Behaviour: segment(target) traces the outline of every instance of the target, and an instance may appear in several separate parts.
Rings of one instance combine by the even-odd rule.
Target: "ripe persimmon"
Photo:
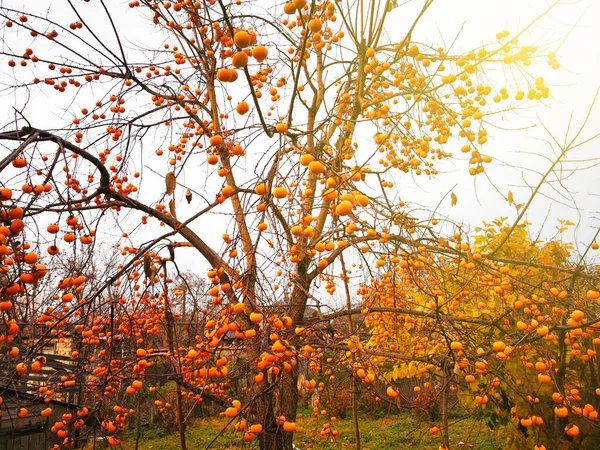
[[[12,198],[12,190],[8,188],[4,187],[2,188],[0,188],[0,201],[9,200]]]
[[[560,418],[564,418],[568,416],[568,412],[569,413],[567,408],[563,406],[559,406],[554,408],[555,415]]]
[[[236,112],[241,115],[242,115],[246,114],[249,110],[249,106],[248,103],[241,101],[236,107]]]
[[[322,174],[325,170],[325,166],[319,161],[313,161],[308,164],[308,170],[313,173],[318,174]]]
[[[294,422],[285,421],[283,424],[283,427],[284,431],[289,432],[295,432],[297,428],[296,425],[296,423]]]
[[[21,290],[21,286],[20,284],[15,282],[8,286],[4,288],[4,292],[8,295],[14,295],[20,292]]]
[[[36,253],[32,252],[31,252],[29,253],[28,253],[24,256],[23,261],[28,264],[32,264],[36,263],[38,259],[38,255]]]
[[[279,340],[277,340],[272,346],[271,348],[274,353],[282,353],[286,351],[287,349],[287,347]]]
[[[580,431],[579,427],[577,425],[573,424],[569,424],[565,427],[565,431],[568,436],[574,437],[579,435]]]
[[[538,374],[538,381],[541,383],[550,383],[552,380],[551,376],[550,376],[546,374],[540,374],[542,373]]]
[[[263,429],[261,424],[254,424],[250,426],[249,431],[252,433],[257,434],[262,432],[262,428]]]
[[[17,235],[23,231],[25,227],[25,223],[20,219],[13,219],[10,225],[10,228],[11,232]]]
[[[342,200],[336,207],[335,211],[337,216],[343,216],[347,215],[352,211],[354,207],[352,203],[348,200]]]
[[[232,77],[231,72],[228,68],[222,68],[217,71],[217,79],[222,82],[230,82]]]
[[[260,62],[264,61],[267,57],[268,55],[268,51],[266,47],[260,45],[255,47],[252,50],[252,54],[253,58]]]
[[[248,56],[245,52],[241,51],[236,53],[232,56],[232,65],[237,68],[243,68],[247,66],[248,62]]]
[[[35,276],[34,278],[33,274],[24,272],[19,275],[19,280],[23,283],[30,284],[34,282],[35,280]]]
[[[315,160],[315,157],[309,153],[303,153],[300,157],[300,164],[303,166],[308,166],[311,162]]]
[[[255,188],[255,192],[259,195],[264,195],[267,191],[267,185],[264,183],[259,183]],[[287,196],[287,193],[286,194]]]
[[[521,425],[525,427],[531,427],[533,424],[533,420],[529,417],[525,418],[522,418],[520,421]]]
[[[13,167],[18,168],[22,168],[27,166],[27,161],[23,158],[15,158],[12,162]]]
[[[210,137],[209,142],[211,146],[219,146],[223,143],[223,139],[221,135],[217,134]]]
[[[78,221],[78,219],[76,216],[72,215],[69,215],[65,220],[68,226],[73,226],[77,225]]]
[[[251,37],[249,33],[245,31],[241,30],[235,33],[234,38],[234,43],[240,48],[245,48],[251,45]]]
[[[284,187],[278,186],[273,189],[273,196],[276,198],[281,199],[287,197],[288,193],[288,190]]]
[[[319,19],[311,19],[308,23],[308,28],[312,33],[316,33],[320,31],[322,28],[322,21]]]
[[[461,343],[457,341],[453,341],[450,346],[453,351],[458,351],[462,350],[463,346],[462,343]]]
[[[397,398],[399,395],[398,391],[394,388],[392,386],[388,386],[386,392],[387,395],[391,398]]]
[[[9,301],[4,301],[0,302],[0,311],[8,311],[12,309],[13,305],[13,303]]]
[[[11,219],[19,219],[23,217],[23,212],[24,214],[23,208],[19,207],[15,207],[8,210],[8,217]]]

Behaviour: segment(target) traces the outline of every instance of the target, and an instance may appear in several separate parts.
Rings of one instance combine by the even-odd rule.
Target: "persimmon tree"
[[[506,333],[511,320],[498,309],[485,318],[469,317],[473,310],[451,307],[472,289],[469,285],[506,280],[500,252],[509,239],[492,249],[483,269],[471,260],[471,247],[435,227],[437,219],[410,212],[396,187],[397,179],[437,177],[449,161],[462,165],[464,177],[481,177],[493,157],[486,153],[488,115],[549,98],[549,88],[527,69],[534,60],[560,67],[550,49],[521,42],[538,21],[552,12],[558,1],[515,34],[499,30],[494,43],[458,53],[414,40],[415,29],[435,3],[426,0],[403,35],[390,35],[389,18],[398,5],[391,1],[343,2],[297,0],[272,7],[250,2],[137,0],[121,5],[92,0],[44,8],[29,4],[25,11],[2,5],[5,85],[15,100],[13,117],[1,133],[2,264],[3,364],[12,371],[4,390],[24,384],[44,342],[56,338],[72,344],[73,371],[39,389],[47,400],[68,388],[79,387],[78,414],[53,424],[62,446],[70,446],[88,430],[84,418],[93,412],[110,446],[119,446],[119,432],[137,409],[130,399],[146,389],[145,376],[156,363],[168,368],[163,376],[176,384],[175,404],[157,398],[156,407],[163,412],[174,409],[184,450],[187,418],[192,405],[210,399],[246,441],[258,440],[261,449],[292,449],[300,379],[308,390],[317,387],[309,373],[325,370],[328,351],[345,360],[355,382],[376,380],[375,374],[358,366],[363,355],[394,358],[399,363],[423,363],[433,375],[441,370],[448,390],[456,378],[455,332],[445,329],[454,322]],[[406,307],[403,324],[417,321],[424,340],[436,322],[443,325],[433,353],[363,348],[352,320],[343,331],[322,324],[353,313],[354,275],[373,280],[362,287],[370,329],[389,326],[378,318],[392,302],[393,314]],[[180,267],[189,263],[210,268],[205,275],[210,304],[182,311],[189,285]],[[103,278],[91,283],[83,268],[91,255],[117,248],[117,258]],[[336,294],[346,298],[345,310],[328,312],[328,296]],[[451,265],[459,273],[431,291],[429,286]],[[510,80],[491,81],[486,74],[496,67],[510,74]],[[389,297],[374,299],[377,283],[392,286]],[[560,275],[564,261],[538,263]],[[42,107],[62,117],[39,115]],[[335,436],[337,432],[328,425],[322,435]],[[519,254],[522,265],[532,264],[527,255]],[[377,330],[376,345],[387,345]],[[446,422],[443,445],[450,445]],[[50,287],[37,291],[41,279]]]
[[[419,252],[404,253],[396,266],[359,290],[365,301],[366,324],[371,330],[371,337],[363,349],[376,349],[386,359],[375,364],[365,357],[354,369],[362,374],[383,371],[391,384],[386,393],[391,398],[399,397],[400,380],[411,380],[414,392],[403,392],[402,402],[441,411],[432,418],[431,434],[442,433],[448,446],[450,398],[458,399],[458,406],[470,409],[475,414],[484,414],[508,448],[593,448],[598,438],[597,359],[597,325],[600,315],[597,299],[598,274],[595,266],[587,266],[569,244],[558,241],[540,242],[530,239],[525,224],[513,228],[499,220],[483,228],[470,243],[462,233],[457,233],[448,244],[455,248],[455,257],[431,255],[428,266],[419,265]],[[395,353],[413,356],[400,363],[392,358]],[[504,240],[501,251],[492,252]],[[421,285],[413,279],[426,280]]]

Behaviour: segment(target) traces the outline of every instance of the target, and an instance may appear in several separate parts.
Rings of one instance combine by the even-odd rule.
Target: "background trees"
[[[119,445],[119,431],[140,409],[131,400],[146,390],[150,373],[174,384],[173,403],[157,398],[154,405],[162,413],[174,410],[182,448],[186,448],[185,429],[193,407],[203,401],[215,403],[248,442],[257,439],[261,448],[291,449],[300,391],[316,389],[315,372],[334,380],[333,367],[345,366],[355,387],[363,385],[386,400],[400,397],[391,382],[401,378],[430,379],[415,401],[429,400],[438,406],[443,447],[451,444],[449,418],[454,391],[463,404],[485,412],[498,402],[494,423],[507,424],[512,410],[526,430],[512,440],[528,439],[532,445],[595,439],[595,406],[583,407],[586,426],[551,418],[550,410],[523,406],[527,395],[541,399],[538,385],[514,386],[529,363],[540,373],[536,382],[553,389],[576,415],[578,394],[565,395],[565,388],[578,390],[586,377],[567,374],[571,358],[585,347],[590,374],[593,369],[594,303],[584,303],[583,293],[595,301],[595,269],[562,242],[543,244],[529,237],[522,221],[531,201],[520,205],[514,224],[488,226],[480,235],[432,212],[409,208],[398,185],[411,178],[431,179],[456,163],[464,177],[481,177],[494,158],[485,151],[493,113],[509,115],[514,106],[533,105],[550,97],[544,79],[528,71],[536,59],[559,68],[550,43],[528,43],[526,33],[558,7],[555,1],[518,32],[499,31],[494,42],[462,52],[415,41],[412,33],[434,2],[426,1],[400,37],[385,26],[398,6],[392,2],[290,2],[272,9],[257,4],[182,1],[129,1],[130,12],[99,1],[54,5],[50,12],[3,7],[11,90],[18,102],[34,93],[62,110],[60,118],[32,127],[26,101],[0,135],[7,152],[2,161],[3,310],[7,393],[24,381],[45,341],[56,338],[69,343],[73,369],[41,389],[48,400],[66,388],[78,387],[77,416],[63,418],[55,428],[65,446],[84,435],[84,417],[93,412],[110,445]],[[539,182],[542,186],[568,153],[589,140],[581,129],[561,150]],[[86,273],[94,256],[112,247],[118,251],[103,275]],[[182,270],[202,259],[210,268],[200,279]],[[130,45],[131,37],[148,36],[143,45]],[[496,83],[495,69],[508,74]],[[50,287],[39,293],[42,278]],[[527,430],[535,425],[546,432]]]

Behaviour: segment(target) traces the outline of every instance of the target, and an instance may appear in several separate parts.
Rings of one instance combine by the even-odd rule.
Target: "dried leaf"
[[[187,188],[185,196],[186,199],[188,204],[190,204],[192,200],[192,193],[190,189],[191,188]]]
[[[144,271],[146,278],[150,279],[150,280],[154,279],[155,276],[157,272],[156,268],[152,262],[152,258],[150,256],[146,255],[144,258]]]
[[[166,189],[166,193],[167,195],[171,195],[174,193],[176,186],[177,183],[175,174],[172,172],[168,172],[165,177]]]
[[[458,375],[462,374],[462,370],[458,362],[456,362],[453,369],[453,372]]]
[[[512,205],[514,201],[513,195],[512,191],[509,191],[508,194],[508,199],[507,197],[509,205],[509,206],[513,206]]]
[[[450,194],[451,198],[451,206],[455,206],[457,203],[457,197],[455,193],[453,192]]]
[[[305,376],[301,374],[301,375],[298,376],[297,383],[297,387],[298,391],[301,391],[305,386],[304,387],[305,380]]]
[[[174,199],[171,199],[169,202],[169,210],[172,216],[176,219],[177,219],[176,212],[175,203]]]

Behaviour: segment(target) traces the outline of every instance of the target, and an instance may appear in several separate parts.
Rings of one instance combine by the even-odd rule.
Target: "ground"
[[[408,415],[390,415],[379,418],[367,415],[361,415],[360,421],[362,450],[405,449],[403,448],[437,450],[441,442],[441,435],[433,436],[429,434],[430,423],[418,420]],[[335,427],[340,434],[336,440],[324,438],[319,435],[325,420],[312,417],[308,411],[303,411],[297,422],[298,429],[295,440],[295,444],[299,450],[316,450],[355,449],[355,443],[351,417],[336,420]],[[499,447],[494,439],[493,434],[482,422],[469,418],[453,418],[451,428],[451,448],[462,449],[493,450]],[[205,449],[228,421],[216,418],[195,419],[188,429],[187,442],[190,449]],[[178,434],[166,434],[156,429],[144,431],[138,450],[179,450]],[[241,433],[235,433],[231,426],[212,444],[211,449],[226,450],[249,449],[257,447],[256,443],[242,445]],[[135,438],[131,435],[126,435],[122,442],[125,450],[135,450]]]

